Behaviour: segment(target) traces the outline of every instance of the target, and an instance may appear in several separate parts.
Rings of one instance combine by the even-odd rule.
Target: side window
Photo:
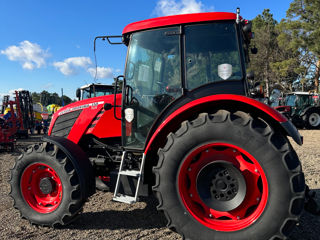
[[[230,80],[241,80],[242,78],[241,62],[237,36],[236,33],[235,23],[226,21],[225,23],[214,23],[190,25],[185,27],[186,51],[186,80],[188,89],[193,89],[202,85],[212,82]]]
[[[82,94],[82,99],[86,99],[90,98],[90,93],[87,89],[83,89]]]

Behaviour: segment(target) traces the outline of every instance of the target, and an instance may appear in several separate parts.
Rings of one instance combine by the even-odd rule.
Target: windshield
[[[114,89],[111,87],[99,86],[95,86],[95,95],[96,97],[101,96],[114,94]]]
[[[91,85],[90,87],[84,88],[82,90],[82,99],[86,99],[94,97],[98,97],[101,96],[114,94],[114,90],[112,86],[107,86]]]
[[[293,106],[291,107],[295,106],[296,96],[297,95],[288,95],[286,98],[286,104],[284,105],[289,106]]]
[[[301,107],[311,105],[313,105],[315,102],[311,95],[288,95],[286,98],[286,105],[288,106],[297,107]]]
[[[125,103],[125,115],[124,132],[126,132],[126,136],[124,140],[125,145],[134,148],[139,148],[143,147],[148,132],[154,120],[164,108],[172,101],[181,94],[180,66],[179,47],[179,35],[171,35],[170,33],[179,31],[179,28],[168,28],[164,29],[134,33],[131,39],[127,62],[125,80],[126,78],[126,90],[128,97]]]

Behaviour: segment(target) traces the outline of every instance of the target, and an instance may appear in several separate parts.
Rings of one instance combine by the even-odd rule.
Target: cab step
[[[127,152],[125,150],[122,155],[120,166],[118,174],[114,193],[113,200],[116,201],[130,204],[134,203],[138,201],[139,190],[140,184],[143,178],[143,171],[145,160],[145,156],[146,155],[142,154],[141,162],[140,166],[138,170],[125,169],[125,164]],[[134,190],[134,196],[127,195],[123,193],[120,193],[120,188],[121,176],[126,176],[130,177],[135,178],[137,179],[137,183]]]

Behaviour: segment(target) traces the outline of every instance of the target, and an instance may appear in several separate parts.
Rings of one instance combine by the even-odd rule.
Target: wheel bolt
[[[261,199],[259,197],[255,200],[259,201]]]
[[[212,218],[213,217],[212,214],[209,214],[209,218]]]
[[[28,190],[31,190],[31,187],[28,187]]]
[[[36,171],[37,170],[33,170],[32,173],[35,173]]]
[[[189,173],[192,169],[190,168],[188,168]]]
[[[240,216],[237,216],[238,221],[240,218]]]
[[[258,171],[258,169],[255,169],[256,174]]]
[[[57,201],[54,201],[54,204],[57,204]]]
[[[207,150],[206,148],[205,152],[209,152],[208,148]]]
[[[235,148],[234,150],[233,148],[233,152],[236,152]]]
[[[193,195],[191,194],[188,196],[193,197]]]
[[[42,206],[40,205],[42,205],[41,201],[38,205]]]

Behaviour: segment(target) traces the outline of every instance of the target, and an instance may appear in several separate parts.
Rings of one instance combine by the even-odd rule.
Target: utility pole
[[[62,106],[64,106],[63,93],[63,88],[61,88],[61,98]]]

